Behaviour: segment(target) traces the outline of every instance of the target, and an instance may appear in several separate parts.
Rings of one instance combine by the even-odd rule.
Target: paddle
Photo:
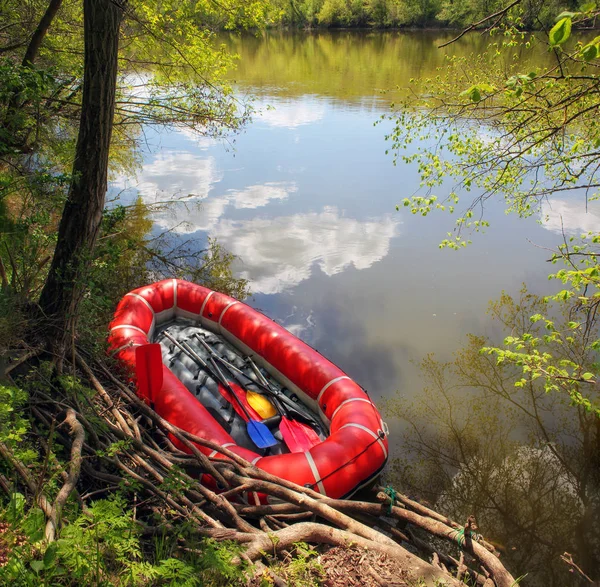
[[[276,445],[278,442],[266,425],[258,421],[252,419],[246,407],[236,394],[211,357],[209,359],[213,368],[212,370],[205,361],[187,345],[185,346],[177,341],[167,332],[163,330],[163,334],[176,346],[210,374],[212,378],[223,386],[229,392],[231,396],[238,404],[247,419],[246,425],[248,433],[251,439],[258,448],[266,448]]]
[[[314,430],[306,425],[286,417],[286,413],[289,413],[277,396],[273,395],[272,398],[281,414],[281,421],[279,429],[286,444],[291,452],[305,452],[322,441]],[[244,380],[248,380],[244,373],[216,353],[200,336],[196,334],[197,338],[211,356],[217,359],[226,367],[227,367],[247,394],[251,393]],[[260,374],[256,376],[259,377],[264,381],[263,387],[269,388],[268,381]]]
[[[223,364],[225,365],[232,374],[240,383],[240,377],[259,388],[273,399],[277,398],[280,404],[286,404],[282,410],[288,413],[289,415],[306,423],[310,426],[314,426],[319,427],[320,425],[312,414],[307,411],[301,412],[297,404],[283,393],[275,388],[272,388],[259,371],[257,376],[266,382],[264,384],[260,381],[253,381],[246,376],[242,371],[215,353],[211,348],[196,332],[193,336],[196,336],[201,344],[215,357]],[[255,371],[259,370],[249,356],[247,359]],[[242,382],[242,386],[246,385]]]
[[[135,350],[137,383],[139,395],[148,399],[151,405],[154,403],[155,396],[159,393],[162,387],[163,379],[163,369],[161,345],[157,343],[150,343],[138,346]]]
[[[229,392],[243,411],[248,419],[247,424],[247,430],[250,437],[258,448],[267,448],[276,445],[278,442],[273,435],[267,426],[261,422],[253,420],[243,403],[237,396],[227,380],[223,375],[214,359],[211,356],[209,359],[212,365],[217,372],[223,385]]]
[[[249,381],[252,381],[246,377],[244,373],[237,369],[232,365],[216,353],[202,338],[195,334],[198,340],[209,354],[219,360],[232,374],[244,389],[248,403],[263,419],[271,418],[278,413],[272,402],[263,395],[248,388],[243,381],[236,377],[236,373]]]
[[[300,422],[294,421],[282,416],[282,421],[280,425],[280,430],[288,448],[293,452],[305,452],[322,441],[313,428]],[[247,358],[258,379],[262,382],[265,387],[271,389],[269,382],[263,375],[250,357]]]
[[[307,411],[300,411],[298,408],[298,404],[282,392],[275,388],[269,383],[251,358],[252,357],[247,357],[246,359],[259,379],[258,385],[267,393],[276,398],[280,404],[284,404],[284,409],[289,415],[311,426],[321,427],[320,425],[312,414]]]

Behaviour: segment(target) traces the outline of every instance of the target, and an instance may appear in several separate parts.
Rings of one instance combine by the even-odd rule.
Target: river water
[[[376,399],[398,392],[405,396],[418,395],[421,386],[415,362],[431,351],[447,358],[463,341],[465,333],[485,333],[487,323],[486,306],[504,290],[515,293],[525,280],[531,287],[546,281],[548,251],[539,247],[555,247],[560,241],[560,217],[566,229],[580,231],[599,221],[578,202],[557,201],[548,224],[538,225],[538,217],[523,220],[505,215],[502,204],[490,203],[485,210],[492,225],[486,234],[475,236],[473,245],[462,251],[439,250],[438,244],[453,227],[453,216],[436,213],[425,219],[394,207],[418,188],[419,180],[415,166],[393,165],[384,138],[391,125],[374,125],[394,97],[380,92],[406,85],[410,77],[430,74],[443,63],[444,55],[436,46],[449,36],[444,33],[337,33],[269,35],[265,38],[231,36],[223,39],[241,58],[234,78],[240,94],[258,96],[255,106],[259,112],[233,144],[199,138],[184,132],[146,131],[143,164],[136,178],[120,178],[113,187],[141,194],[147,203],[185,197],[186,201],[156,216],[156,229],[174,228],[185,238],[196,238],[203,244],[210,235],[239,257],[235,271],[250,280],[253,304],[316,347],[364,385]],[[471,51],[482,40],[475,36],[458,48]]]
[[[237,256],[236,273],[249,279],[253,297],[248,301],[322,352],[370,391],[375,400],[400,395],[405,398],[418,398],[424,385],[417,364],[428,352],[446,360],[464,343],[467,332],[483,335],[492,331],[486,305],[504,290],[514,295],[525,281],[534,292],[547,290],[548,252],[562,241],[561,229],[574,234],[600,226],[600,211],[577,199],[555,199],[543,209],[548,218],[540,224],[540,215],[525,220],[504,213],[503,202],[490,202],[484,210],[491,225],[485,234],[475,235],[472,245],[460,251],[440,250],[438,244],[453,227],[454,218],[442,213],[422,218],[394,206],[416,191],[420,180],[414,165],[393,165],[384,138],[390,124],[373,125],[387,111],[394,96],[381,91],[407,86],[411,77],[432,75],[443,62],[445,51],[462,52],[477,50],[486,40],[474,35],[444,51],[436,47],[451,35],[443,32],[395,33],[391,32],[339,33],[271,34],[261,37],[227,35],[221,40],[241,56],[233,79],[240,96],[255,95],[258,113],[232,144],[208,140],[184,132],[147,130],[143,163],[136,178],[118,178],[113,188],[140,195],[148,203],[187,196],[184,202],[156,215],[155,230],[173,229],[186,239],[195,238],[201,247],[211,236]],[[403,450],[399,433],[394,440],[395,451]],[[390,418],[391,429],[398,432],[402,425]]]

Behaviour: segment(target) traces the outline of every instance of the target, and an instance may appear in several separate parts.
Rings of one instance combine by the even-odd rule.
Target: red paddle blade
[[[279,429],[286,444],[291,452],[306,452],[311,448],[322,442],[316,432],[311,428],[303,423],[291,420],[282,415],[282,417]]]
[[[136,371],[139,396],[153,403],[156,396],[161,390],[163,381],[163,369],[161,345],[157,343],[150,343],[136,347],[135,351],[136,361]]]
[[[242,403],[247,410],[250,416],[254,420],[259,421],[263,420],[247,401],[246,394],[238,385],[233,382],[228,382],[236,395],[237,399]],[[232,398],[230,393],[223,385],[219,384],[218,387],[220,393],[233,407],[237,414],[246,422],[248,422],[248,418],[237,402]]]

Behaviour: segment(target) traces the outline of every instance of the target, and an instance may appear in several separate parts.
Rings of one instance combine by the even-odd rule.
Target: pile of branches
[[[64,522],[62,513],[68,498],[75,498],[84,512],[91,498],[107,494],[124,485],[134,487],[141,498],[136,510],[136,520],[146,534],[158,533],[184,520],[197,536],[221,540],[233,540],[243,545],[242,556],[257,573],[270,573],[274,585],[286,584],[261,562],[265,555],[286,555],[297,541],[315,545],[352,546],[385,556],[403,570],[399,585],[422,581],[431,586],[441,579],[448,585],[475,584],[487,587],[511,587],[515,581],[499,560],[493,548],[474,532],[476,528],[473,518],[460,525],[402,494],[374,487],[370,501],[331,499],[312,490],[266,473],[223,447],[178,428],[165,420],[137,397],[133,388],[123,383],[102,360],[85,360],[82,353],[73,352],[73,373],[94,390],[94,396],[81,398],[58,387],[52,394],[37,390],[29,397],[33,419],[63,445],[70,459],[62,473],[63,483],[55,499],[49,500],[30,471],[5,444],[0,443],[0,455],[11,464],[22,485],[46,515],[45,539],[50,543],[56,539]],[[250,505],[242,497],[255,493],[268,496],[268,505]],[[203,473],[217,481],[220,491],[214,491],[198,481]],[[0,475],[0,485],[8,494],[12,490],[8,480]],[[221,458],[208,458],[199,447],[220,453]],[[51,448],[40,431],[39,441],[47,455]],[[173,441],[186,450],[177,449]]]

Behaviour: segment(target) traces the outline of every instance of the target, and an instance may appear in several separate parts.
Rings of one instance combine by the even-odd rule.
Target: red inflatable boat
[[[119,304],[110,327],[109,343],[112,353],[126,366],[135,369],[135,347],[153,341],[157,333],[165,324],[184,319],[220,336],[230,345],[251,359],[318,415],[327,434],[325,439],[307,451],[264,456],[237,444],[209,411],[165,364],[163,351],[163,384],[160,393],[152,399],[156,411],[169,422],[198,436],[218,443],[270,473],[314,489],[322,494],[335,498],[346,497],[374,478],[385,464],[388,456],[387,427],[365,391],[347,375],[316,351],[257,310],[224,294],[182,280],[168,279],[135,290],[125,295]],[[216,452],[200,447],[211,458],[225,458]]]

